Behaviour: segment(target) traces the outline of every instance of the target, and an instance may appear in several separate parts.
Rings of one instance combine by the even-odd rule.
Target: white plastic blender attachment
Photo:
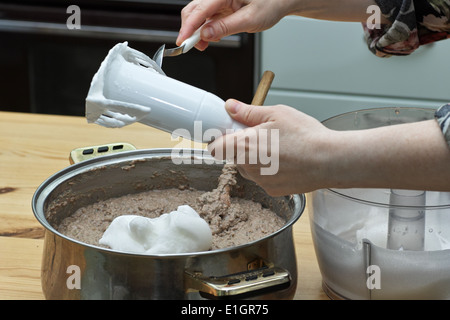
[[[127,64],[141,67],[147,69],[152,72],[165,75],[160,67],[146,55],[127,46],[127,41],[116,45],[110,51],[97,72],[94,76],[86,100],[86,115],[88,122],[93,122],[106,127],[121,127],[135,122],[144,117],[150,112],[150,108],[130,103],[122,103],[109,99],[105,93],[108,80],[113,70],[121,65]]]
[[[204,132],[209,129],[215,129],[215,136],[226,133],[227,129],[241,129],[246,127],[230,118],[224,107],[225,102],[218,97],[208,92],[166,76],[153,60],[135,50],[128,47],[126,42],[115,46],[110,52],[92,81],[86,102],[86,115],[89,122],[93,122],[108,127],[120,127],[135,122],[139,122],[172,133],[176,130],[177,135],[196,141],[209,142],[209,140],[203,141]],[[199,121],[201,126],[195,126]]]
[[[387,248],[395,250],[424,250],[425,218],[425,214],[424,210],[425,204],[425,191],[407,190],[391,189],[390,200],[388,227],[388,235]]]

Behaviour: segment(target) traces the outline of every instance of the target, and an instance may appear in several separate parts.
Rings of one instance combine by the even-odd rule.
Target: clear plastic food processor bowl
[[[322,189],[309,194],[307,203],[310,216],[312,235],[323,282],[323,289],[332,299],[450,299],[450,193],[418,190],[366,189]],[[414,108],[384,108],[363,110],[344,114],[324,121],[324,125],[336,130],[356,130],[429,119],[433,118],[435,110]]]

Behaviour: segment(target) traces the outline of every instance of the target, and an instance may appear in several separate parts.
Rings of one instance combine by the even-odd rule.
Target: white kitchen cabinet
[[[410,56],[383,58],[377,57],[369,51],[363,37],[363,29],[360,23],[332,22],[291,16],[285,18],[272,28],[262,33],[260,37],[260,72],[271,69],[276,75],[265,104],[287,104],[313,116],[322,121],[334,115],[355,110],[378,107],[419,107],[436,108],[445,103],[450,102],[450,40],[441,41],[420,48]]]

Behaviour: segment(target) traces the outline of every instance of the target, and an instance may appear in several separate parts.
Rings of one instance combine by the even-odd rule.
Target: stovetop
[[[66,10],[70,6],[75,4],[81,9],[81,17],[83,25],[94,25],[116,27],[140,28],[144,29],[157,28],[172,30],[178,30],[180,23],[180,10],[190,1],[186,0],[75,0],[0,0],[0,20],[6,20],[10,21],[14,20],[43,22],[48,23],[65,23],[68,14]]]
[[[191,1],[187,0],[76,0],[78,1],[70,0],[4,0],[0,0],[0,3],[9,4],[23,5],[42,6],[67,6],[71,5],[86,6],[92,7],[93,6],[109,6],[113,7],[120,6],[124,6],[128,7],[133,6],[141,6],[166,7],[183,7]]]

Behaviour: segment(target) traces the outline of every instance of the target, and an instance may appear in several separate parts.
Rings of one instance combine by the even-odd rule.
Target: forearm
[[[343,0],[339,1],[335,0],[295,0],[290,3],[290,15],[297,15],[310,18],[326,20],[338,21],[361,22],[365,22],[371,14],[367,14],[367,9],[370,5],[374,5],[376,4],[374,0]],[[381,15],[381,22],[387,22]]]
[[[414,123],[383,127],[369,130],[334,132],[332,153],[327,168],[330,178],[330,183],[335,187],[352,188],[350,187],[390,188],[450,191],[450,149],[446,143],[436,121],[429,120]]]

